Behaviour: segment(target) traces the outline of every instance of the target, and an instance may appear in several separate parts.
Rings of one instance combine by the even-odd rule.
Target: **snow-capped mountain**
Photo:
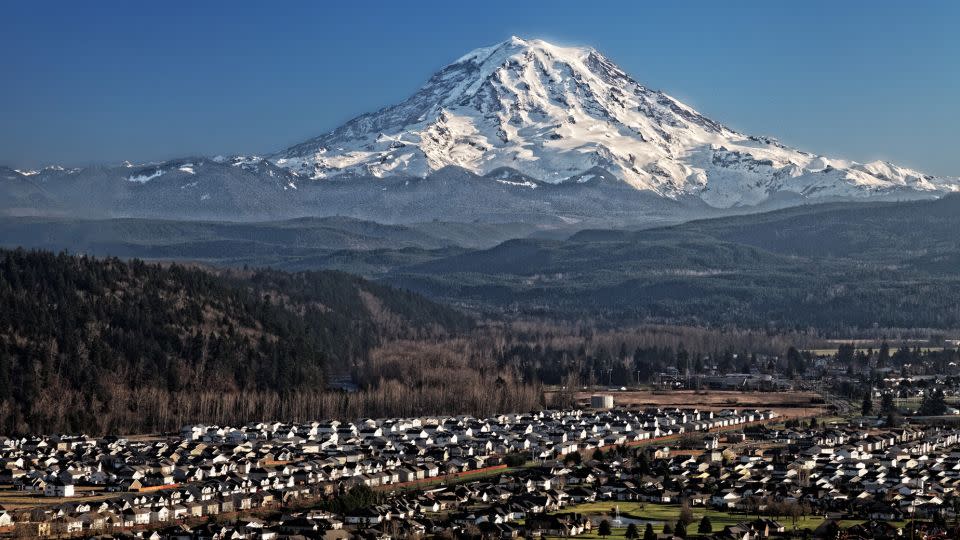
[[[273,163],[303,178],[425,176],[452,165],[483,176],[495,171],[508,183],[513,175],[532,186],[529,179],[552,184],[590,180],[589,170],[605,170],[634,188],[674,199],[693,194],[716,208],[756,205],[783,191],[807,199],[889,196],[923,196],[958,190],[957,179],[938,178],[881,161],[865,164],[829,158],[789,148],[772,139],[742,134],[706,117],[663,92],[646,88],[593,48],[559,47],[543,41],[515,38],[470,52],[435,74],[417,93],[399,104],[355,118],[331,132],[271,156]]]
[[[49,167],[34,171],[0,167],[0,216],[53,216],[95,218],[140,217],[180,220],[260,221],[305,217],[343,216],[394,224],[436,221],[497,224],[520,223],[563,228],[614,227],[659,224],[829,200],[895,200],[936,197],[958,189],[960,180],[935,177],[884,162],[863,164],[824,157],[786,147],[773,139],[744,135],[710,119],[664,93],[643,86],[594,49],[555,46],[542,41],[514,38],[494,46],[475,50],[436,73],[418,92],[400,104],[358,117],[331,132],[273,155],[218,158],[187,157],[158,163],[102,165],[80,168]]]

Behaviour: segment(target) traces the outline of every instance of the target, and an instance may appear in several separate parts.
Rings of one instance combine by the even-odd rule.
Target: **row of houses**
[[[239,520],[232,524],[173,525],[142,533],[140,537],[195,539],[204,538],[301,538],[389,540],[414,536],[508,538],[571,537],[594,532],[600,520],[612,517],[581,512],[581,504],[605,501],[611,515],[619,504],[637,501],[653,504],[684,502],[692,507],[713,507],[752,514],[789,513],[782,505],[802,505],[804,514],[829,516],[813,531],[794,532],[788,522],[769,517],[744,521],[704,536],[720,540],[750,540],[775,537],[834,538],[842,519],[869,520],[848,529],[847,538],[866,538],[880,530],[900,537],[903,533],[888,522],[940,514],[953,522],[960,470],[959,433],[935,429],[872,430],[863,433],[854,428],[797,430],[797,442],[769,445],[772,433],[759,433],[753,443],[736,446],[745,451],[731,458],[731,452],[663,453],[655,446],[634,449],[619,447],[593,459],[570,460],[550,459],[533,466],[507,470],[493,478],[459,484],[449,484],[412,491],[395,491],[376,503],[342,512],[282,512],[267,520]],[[925,521],[925,538],[949,538],[950,532]],[[358,482],[338,486],[327,498],[349,492]],[[885,441],[877,450],[863,450],[862,441]],[[673,538],[662,533],[663,523],[657,523],[657,538]]]
[[[739,425],[774,418],[772,411],[740,410],[709,411],[653,408],[641,410],[616,409],[604,411],[565,410],[503,415],[482,419],[469,416],[369,419],[354,422],[252,423],[237,427],[198,425],[184,426],[179,436],[147,440],[77,436],[27,437],[0,441],[0,483],[10,483],[15,489],[49,497],[82,499],[73,505],[45,506],[31,513],[19,512],[13,519],[36,529],[37,534],[63,534],[138,526],[157,526],[191,517],[204,517],[283,501],[322,494],[344,486],[359,484],[380,488],[466,472],[499,464],[505,455],[520,453],[542,460],[572,452],[635,443],[662,437]],[[92,507],[81,500],[96,495],[102,501]]]

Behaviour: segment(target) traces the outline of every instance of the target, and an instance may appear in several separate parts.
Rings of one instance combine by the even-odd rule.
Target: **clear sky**
[[[720,122],[747,133],[770,135],[801,149],[861,161],[882,158],[937,174],[960,176],[960,1],[781,1],[747,2],[458,1],[188,2],[75,1],[53,2],[4,0],[0,7],[0,163],[21,167],[154,160],[181,156],[271,152],[333,128],[353,116],[397,102],[412,93],[433,72],[472,49],[501,41],[512,35],[569,44],[594,46],[647,86],[666,91]]]

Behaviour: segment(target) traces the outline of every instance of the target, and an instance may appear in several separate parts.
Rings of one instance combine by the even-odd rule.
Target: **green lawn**
[[[618,505],[621,516],[635,519],[668,523],[673,527],[679,516],[681,507],[677,504],[665,504],[630,502],[601,501],[603,502],[585,503],[566,507],[560,512],[576,512],[594,516],[607,515],[613,520],[612,509]],[[704,515],[709,516],[714,532],[719,532],[726,526],[754,519],[757,516],[727,512],[708,508],[692,507],[694,522],[688,526],[688,533],[695,534],[697,526]],[[797,530],[808,528],[812,530],[819,526],[824,520],[819,516],[807,516],[797,520]],[[840,527],[847,527],[864,522],[865,520],[841,520]],[[613,528],[611,537],[623,537],[627,528]],[[784,517],[778,520],[790,531],[794,527],[790,518]],[[599,538],[595,531],[590,534],[581,536],[581,538]],[[656,532],[660,533],[660,527],[655,525]],[[904,523],[893,523],[901,527]],[[639,526],[641,535],[644,527]]]
[[[922,403],[922,397],[910,397],[908,398],[895,398],[895,404],[902,412],[913,412],[917,411]],[[960,398],[951,396],[946,398],[945,401],[950,407],[960,407]]]

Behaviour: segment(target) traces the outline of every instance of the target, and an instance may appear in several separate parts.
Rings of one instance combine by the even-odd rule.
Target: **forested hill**
[[[571,316],[586,316],[703,325],[788,329],[814,329],[838,336],[857,336],[865,328],[935,328],[952,335],[960,325],[960,193],[937,200],[912,202],[812,205],[759,214],[720,218],[640,231],[584,230],[565,240],[534,239],[510,240],[490,249],[464,251],[413,264],[397,265],[381,279],[438,298],[462,303]]]
[[[415,295],[338,272],[285,273],[276,271],[212,272],[201,269],[17,250],[0,252],[0,433],[133,430],[152,425],[169,425],[168,420],[141,418],[137,402],[153,396],[221,394],[280,396],[293,391],[322,389],[328,372],[343,369],[365,358],[371,348],[384,340],[445,334],[464,330],[472,323],[465,315]]]

